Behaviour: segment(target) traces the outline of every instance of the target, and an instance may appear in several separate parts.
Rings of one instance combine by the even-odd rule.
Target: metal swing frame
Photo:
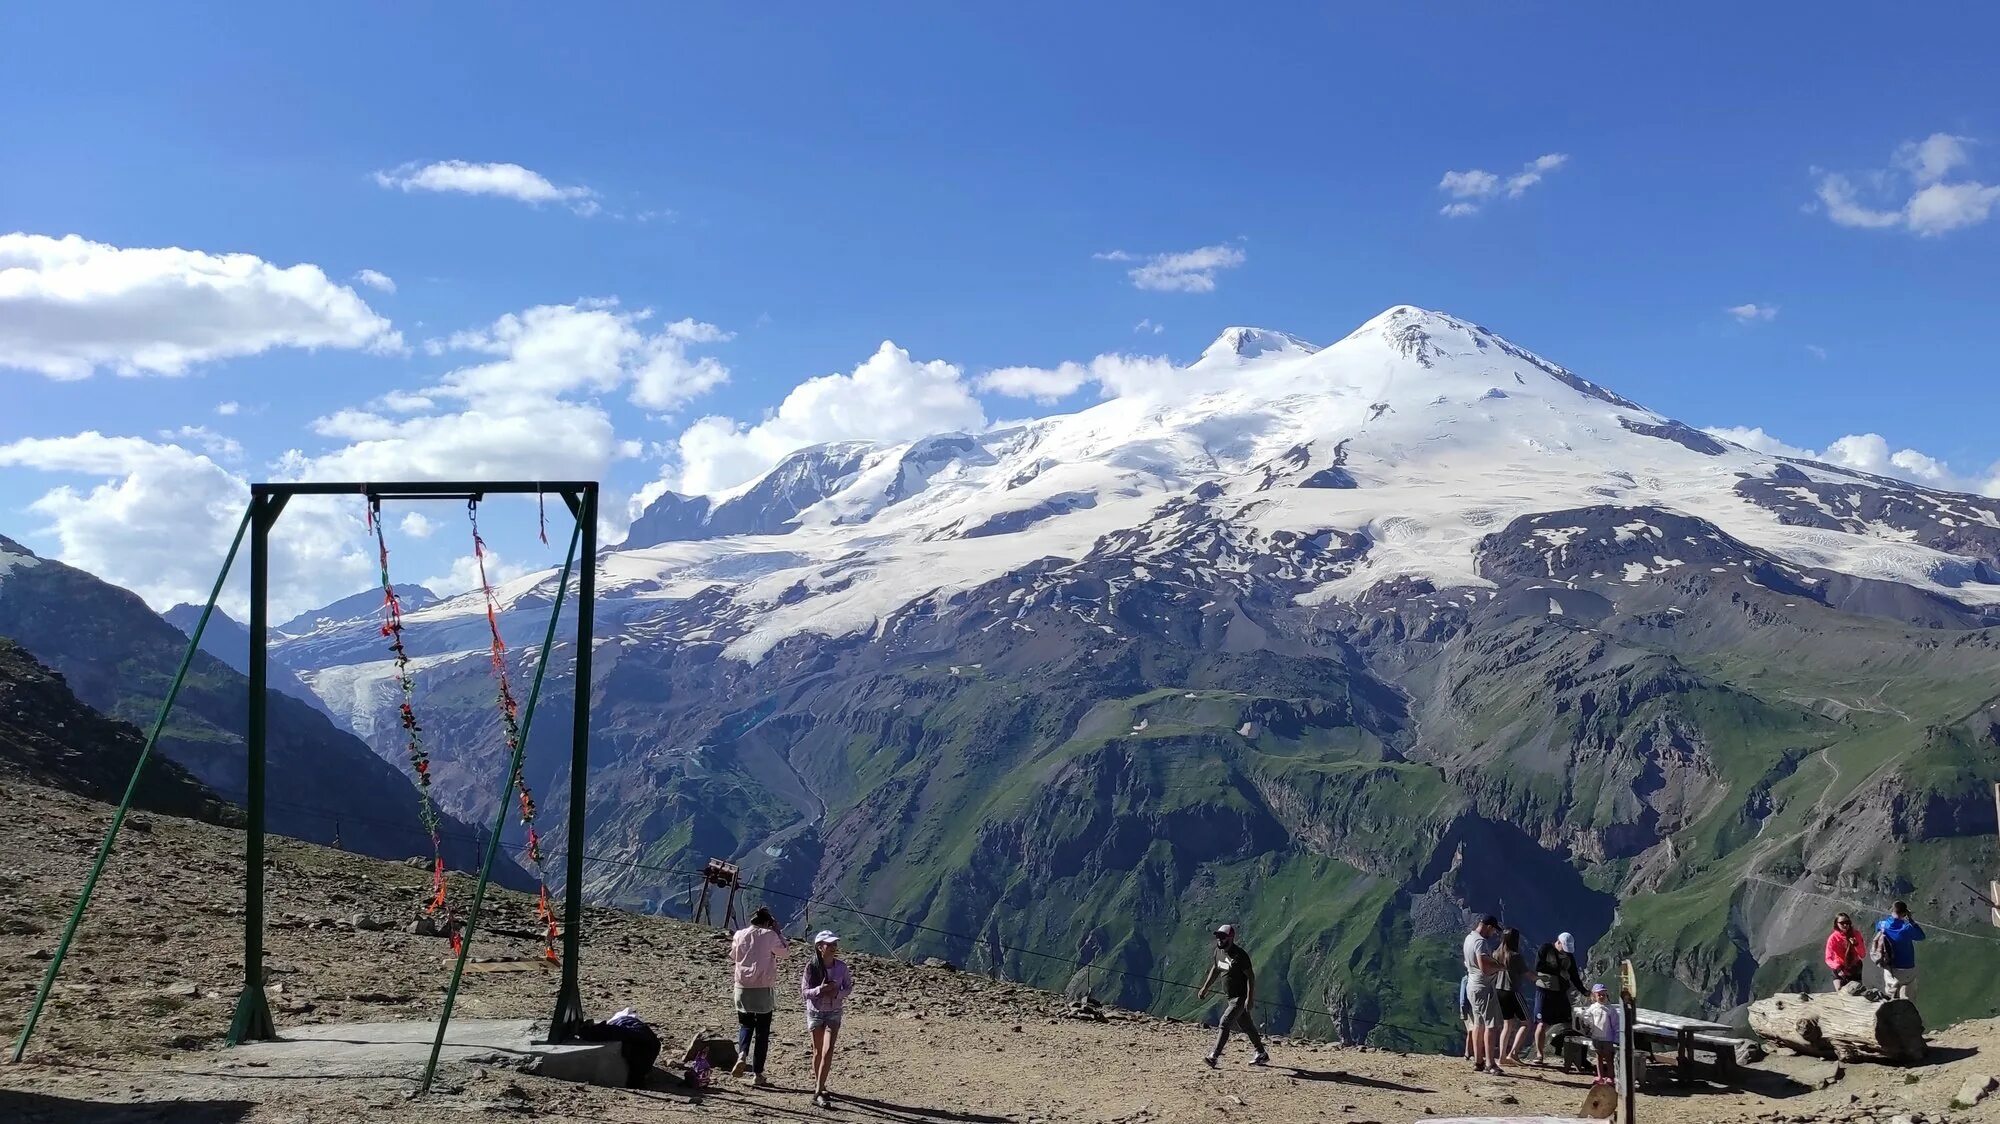
[[[562,925],[561,982],[548,1026],[549,1041],[572,1038],[585,1019],[579,990],[585,814],[599,485],[596,481],[449,481],[445,482],[253,483],[247,510],[142,749],[123,801],[115,813],[11,1057],[20,1061],[138,787],[139,777],[160,735],[247,530],[250,541],[250,637],[246,747],[244,984],[227,1037],[229,1045],[277,1039],[262,979],[265,927],[264,846],[265,842],[268,658],[269,537],[287,503],[296,496],[359,496],[371,504],[399,500],[460,500],[475,504],[490,495],[559,495],[575,520],[568,563],[556,595],[514,762],[524,753],[536,698],[568,584],[568,572],[582,555],[578,577],[568,831]],[[488,837],[484,863],[421,1091],[430,1087],[508,809],[504,794],[494,830]]]

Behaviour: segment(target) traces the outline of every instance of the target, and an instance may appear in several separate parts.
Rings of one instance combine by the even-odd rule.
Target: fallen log
[[[1804,1054],[1848,1062],[1863,1060],[1903,1064],[1921,1062],[1925,1055],[1924,1029],[1920,1013],[1913,1002],[1903,999],[1883,1001],[1863,993],[1835,992],[1783,994],[1751,1003],[1748,1012],[1750,1028],[1760,1036]]]

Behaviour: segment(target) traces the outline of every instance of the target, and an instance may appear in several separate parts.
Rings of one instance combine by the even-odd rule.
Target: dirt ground
[[[0,1122],[82,1124],[421,1121],[518,1116],[555,1121],[623,1122],[840,1118],[868,1124],[978,1124],[1373,1121],[1395,1124],[1444,1117],[1570,1115],[1582,1100],[1588,1080],[1530,1066],[1499,1080],[1476,1076],[1462,1060],[1275,1038],[1271,1068],[1252,1068],[1242,1047],[1211,1071],[1200,1060],[1214,1033],[1197,1025],[1112,1010],[1104,1022],[1070,1019],[1065,997],[963,973],[855,955],[856,986],[834,1074],[835,1108],[810,1105],[807,1037],[795,1004],[780,1003],[769,1069],[777,1087],[757,1091],[723,1077],[698,1097],[659,1074],[646,1090],[610,1090],[545,1080],[487,1064],[448,1067],[431,1097],[412,1101],[413,1081],[397,1074],[336,1079],[265,1078],[232,1066],[222,1040],[241,981],[241,837],[225,829],[148,814],[122,840],[23,1065],[0,1065]],[[446,941],[367,925],[407,923],[428,878],[424,871],[274,839],[267,859],[269,996],[278,1025],[436,1018],[448,970]],[[1950,1107],[1968,1077],[2000,1072],[2000,1020],[1965,1024],[1933,1034],[1933,1064],[1905,1069],[1778,1057],[1760,1064],[1741,1088],[1702,1087],[1641,1097],[1639,1119],[1681,1123],[1754,1121],[1943,1124],[2000,1119],[2000,1094],[1971,1110]],[[43,789],[9,784],[0,791],[11,825],[0,837],[0,1034],[13,1041],[110,812],[105,806]],[[582,957],[585,1005],[599,1017],[629,1004],[662,1032],[669,1062],[696,1029],[732,1033],[725,937],[680,922],[593,910]],[[554,975],[538,967],[527,898],[497,893],[473,952],[485,963],[467,977],[458,1017],[546,1017],[553,999]],[[455,901],[469,901],[470,884],[453,883]]]

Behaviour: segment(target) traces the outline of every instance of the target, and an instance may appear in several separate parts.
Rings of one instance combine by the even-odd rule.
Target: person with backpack
[[[1215,1044],[1203,1061],[1212,1068],[1217,1066],[1232,1030],[1239,1027],[1250,1041],[1254,1051],[1251,1064],[1260,1066],[1269,1065],[1269,1056],[1253,1020],[1251,1011],[1255,996],[1254,966],[1249,955],[1236,941],[1236,926],[1225,923],[1214,930],[1215,958],[1198,992],[1198,999],[1204,999],[1219,974],[1223,978],[1227,1002]]]
[[[812,1066],[815,1083],[814,1106],[831,1108],[827,1085],[833,1054],[843,1017],[845,999],[853,989],[853,980],[847,964],[839,958],[839,936],[823,929],[813,937],[814,955],[806,964],[801,981],[801,990],[805,1005],[807,1026],[812,1038],[813,1056]]]
[[[1893,903],[1891,914],[1876,925],[1874,957],[1883,970],[1883,994],[1890,999],[1912,999],[1917,969],[1915,943],[1925,939],[1924,930],[1913,920],[1906,901],[1898,900]]]
[[[1566,932],[1558,935],[1555,941],[1539,947],[1535,966],[1535,984],[1538,1001],[1534,1038],[1537,1064],[1546,1064],[1546,1047],[1550,1033],[1572,1029],[1574,1009],[1572,996],[1585,993],[1575,953],[1575,942],[1572,934]]]
[[[1836,992],[1850,983],[1859,983],[1862,977],[1864,958],[1864,942],[1848,914],[1844,912],[1837,914],[1824,948],[1823,958],[1832,975]]]
[[[737,1060],[731,1074],[739,1080],[748,1073],[754,1074],[754,1086],[768,1086],[764,1071],[776,1002],[775,991],[779,961],[786,951],[786,943],[769,908],[760,906],[752,915],[750,924],[733,935],[730,956],[733,963],[734,1000],[739,1024]]]

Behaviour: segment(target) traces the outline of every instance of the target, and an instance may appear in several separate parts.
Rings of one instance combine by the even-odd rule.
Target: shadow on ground
[[[1337,1070],[1310,1070],[1295,1068],[1283,1070],[1299,1080],[1331,1082],[1382,1090],[1418,1094],[1434,1093],[1433,1089],[1355,1075]]]
[[[60,1096],[0,1089],[0,1119],[13,1124],[234,1124],[245,1119],[253,1106],[249,1101],[190,1101],[186,1100],[124,1103],[80,1100]]]

